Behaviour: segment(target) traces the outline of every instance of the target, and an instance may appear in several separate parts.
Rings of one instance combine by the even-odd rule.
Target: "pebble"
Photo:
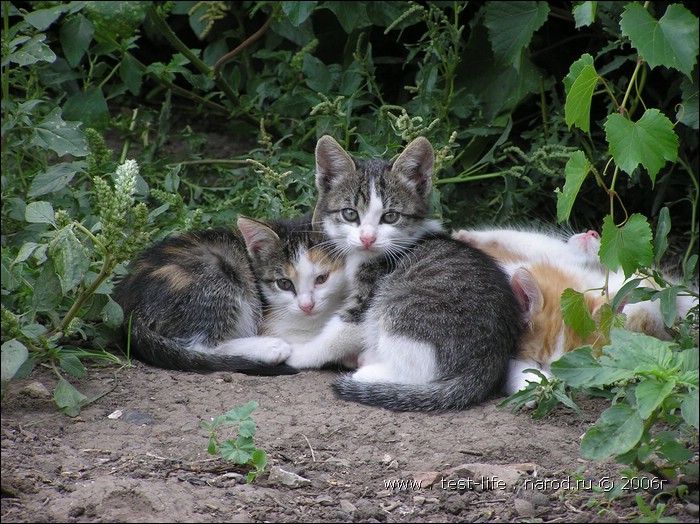
[[[335,500],[329,496],[324,494],[321,494],[315,498],[315,502],[320,505],[323,506],[332,506],[336,504]]]
[[[311,484],[311,481],[294,473],[282,469],[282,468],[275,466],[270,469],[268,480],[269,483],[293,488],[304,486]]]
[[[38,381],[34,381],[29,384],[22,389],[25,394],[32,398],[43,399],[47,399],[51,397],[51,394],[46,387],[42,383]]]
[[[352,514],[357,511],[357,507],[353,504],[347,500],[341,499],[339,504],[342,511],[349,514]]]
[[[697,504],[690,502],[685,505],[685,511],[689,514],[694,517],[698,517],[700,514],[700,506]]]
[[[519,498],[514,501],[515,510],[520,517],[534,517],[536,513],[535,508],[532,503],[524,499]]]

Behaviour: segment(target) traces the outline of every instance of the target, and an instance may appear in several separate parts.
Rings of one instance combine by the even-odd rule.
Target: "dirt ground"
[[[38,370],[27,380],[14,383],[2,403],[2,522],[585,522],[630,520],[638,515],[633,490],[611,503],[597,490],[621,470],[614,462],[586,462],[578,457],[579,439],[605,406],[602,401],[583,399],[584,418],[563,409],[541,421],[497,407],[498,397],[466,411],[435,414],[397,413],[336,399],[331,387],[335,371],[310,371],[291,376],[258,377],[227,373],[199,374],[160,370],[135,361],[131,368],[93,368],[75,386],[89,396],[110,391],[71,419],[59,413],[48,394],[56,384],[49,371]],[[268,468],[251,484],[246,484],[240,468],[207,454],[207,433],[199,424],[253,399],[261,405],[252,415],[257,427],[256,445],[269,454]],[[668,500],[664,514],[685,522],[697,522],[697,488],[687,501]],[[123,414],[118,418],[108,417],[119,409]],[[640,491],[648,501],[653,493]]]

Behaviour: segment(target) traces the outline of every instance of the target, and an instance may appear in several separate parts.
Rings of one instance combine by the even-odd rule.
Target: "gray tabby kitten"
[[[345,257],[349,281],[353,282],[352,296],[342,311],[333,317],[319,335],[308,343],[294,344],[287,363],[297,368],[317,368],[329,362],[339,362],[361,352],[357,372],[341,376],[335,386],[341,398],[401,411],[420,411],[462,409],[481,401],[501,386],[507,371],[509,359],[514,355],[522,329],[521,313],[507,277],[491,257],[478,249],[451,238],[437,222],[428,218],[434,159],[432,146],[426,138],[419,138],[410,143],[394,163],[378,160],[355,160],[330,136],[319,139],[316,150],[318,200],[313,224],[320,223],[336,250]]]
[[[210,230],[180,234],[166,239],[142,253],[132,265],[132,273],[118,286],[115,298],[125,312],[125,329],[131,316],[131,342],[135,355],[150,364],[165,368],[195,371],[231,371],[269,375],[296,373],[295,369],[283,363],[290,353],[289,341],[301,342],[313,338],[345,298],[345,277],[340,264],[332,260],[320,244],[323,236],[313,230],[308,216],[301,219],[264,222],[242,217],[238,221],[239,230]]]

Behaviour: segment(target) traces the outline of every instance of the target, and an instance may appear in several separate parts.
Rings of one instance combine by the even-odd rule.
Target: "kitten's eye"
[[[316,285],[320,285],[326,282],[328,278],[329,275],[327,274],[323,274],[316,277],[315,282]]]
[[[294,289],[294,285],[291,280],[285,278],[281,278],[276,280],[276,284],[278,288],[284,291],[293,291]]]
[[[400,213],[392,211],[385,213],[382,217],[382,222],[388,224],[392,224],[396,223],[399,219],[400,217]]]
[[[341,210],[341,215],[344,220],[348,222],[356,222],[358,219],[358,215],[357,211],[351,208],[346,208]]]

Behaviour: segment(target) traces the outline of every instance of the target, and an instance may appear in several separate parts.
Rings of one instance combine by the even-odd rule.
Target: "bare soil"
[[[52,373],[38,369],[29,379],[15,383],[2,403],[2,522],[603,522],[629,521],[639,515],[634,496],[638,491],[648,501],[655,490],[630,490],[611,503],[597,490],[608,478],[619,477],[620,466],[610,462],[586,462],[579,458],[579,439],[606,406],[604,401],[582,399],[583,417],[563,409],[538,422],[523,412],[515,414],[496,406],[498,397],[465,411],[435,414],[397,413],[336,399],[331,386],[335,371],[310,371],[291,376],[258,377],[227,373],[200,374],[162,370],[136,362],[129,368],[91,368],[87,377],[74,383],[87,396],[108,392],[72,419],[58,412],[51,398],[27,385],[38,380],[50,391],[56,385]],[[251,400],[261,405],[252,415],[257,425],[256,446],[267,451],[270,461],[265,471],[252,483],[246,485],[242,469],[206,453],[208,435],[199,424]],[[693,487],[695,503],[668,498],[664,514],[685,522],[697,522],[697,486]],[[302,477],[297,487],[286,486],[282,470]],[[118,418],[107,417],[118,410],[123,414]]]

